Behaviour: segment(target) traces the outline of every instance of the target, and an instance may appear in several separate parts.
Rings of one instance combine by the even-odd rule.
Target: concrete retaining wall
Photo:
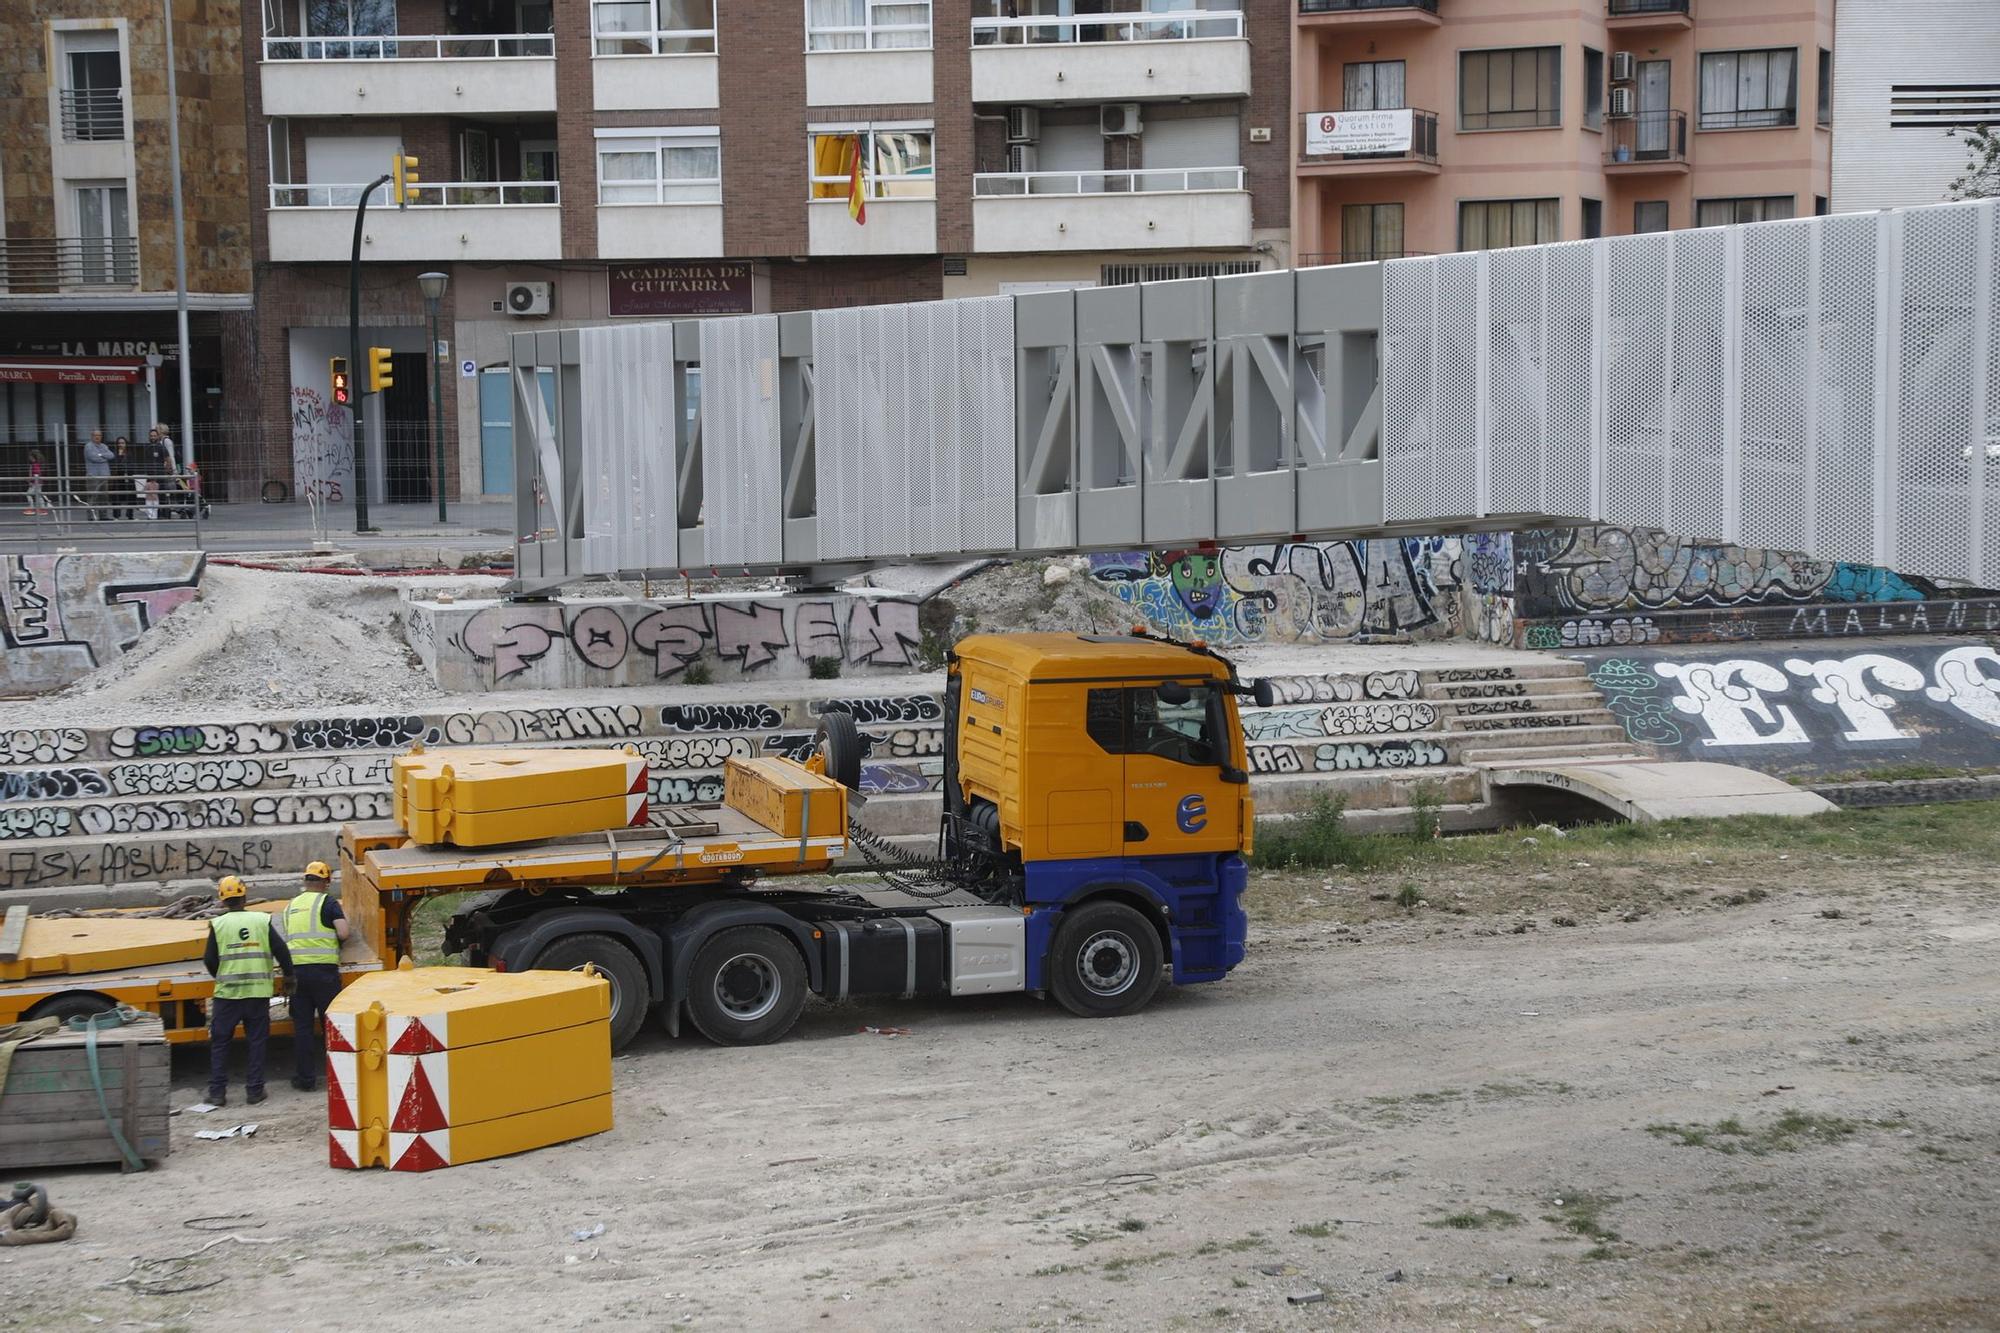
[[[206,556],[192,552],[7,555],[0,558],[0,695],[37,694],[59,689],[124,655],[151,628],[196,595]]]
[[[808,678],[815,660],[833,660],[843,675],[917,670],[920,635],[916,601],[842,594],[672,601],[628,599],[569,599],[547,602],[407,602],[404,613],[406,638],[443,689],[473,694],[498,689],[574,689],[657,684],[681,678],[698,663],[714,682]]]

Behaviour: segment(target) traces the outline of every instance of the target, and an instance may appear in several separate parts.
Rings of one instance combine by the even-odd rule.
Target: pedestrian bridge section
[[[1990,585],[2000,574],[2000,312],[1994,280],[2000,201],[1977,202],[1342,266],[1003,297],[526,333],[512,339],[520,582],[531,591],[598,574],[848,565],[981,554],[1187,546],[1602,521]]]

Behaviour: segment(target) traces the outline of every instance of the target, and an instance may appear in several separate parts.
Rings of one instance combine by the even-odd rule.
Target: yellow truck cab
[[[1186,644],[1136,632],[1125,635],[1031,634],[969,636],[957,645],[949,665],[946,694],[946,851],[951,860],[989,858],[1004,877],[1017,877],[1026,928],[1027,989],[1050,991],[1073,1012],[1127,1013],[1149,1000],[1164,956],[1177,984],[1219,979],[1243,958],[1247,921],[1241,904],[1253,831],[1253,812],[1237,695],[1265,696],[1268,687],[1239,684],[1229,663],[1200,644]]]

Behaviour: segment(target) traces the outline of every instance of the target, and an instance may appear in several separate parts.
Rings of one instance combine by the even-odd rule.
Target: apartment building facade
[[[1301,264],[1387,258],[1808,215],[1829,210],[1834,0],[1592,0],[1517,0],[1504,6],[1462,0],[1294,0],[1294,240]]]
[[[1141,0],[269,0],[243,10],[249,89],[261,407],[267,419],[291,421],[291,440],[269,443],[266,469],[342,500],[352,491],[351,426],[327,397],[328,359],[346,354],[349,257],[356,201],[399,151],[419,158],[420,183],[407,209],[372,195],[362,240],[364,342],[394,348],[397,385],[367,402],[371,498],[430,499],[426,356],[442,369],[448,496],[504,494],[512,485],[506,356],[511,333],[680,315],[822,308],[1288,264],[1290,15],[1283,7],[1217,0],[1167,7]],[[417,275],[429,270],[448,275],[435,348]]]
[[[177,110],[167,97],[165,29],[157,0],[14,0],[0,8],[0,365],[0,472],[19,473],[28,449],[40,449],[54,473],[53,446],[62,439],[80,442],[94,429],[143,441],[149,421],[181,421],[169,116],[177,111],[183,160],[190,165],[184,190],[193,420],[200,435],[255,409],[238,371],[251,334],[250,225],[238,6],[197,0],[175,6]]]

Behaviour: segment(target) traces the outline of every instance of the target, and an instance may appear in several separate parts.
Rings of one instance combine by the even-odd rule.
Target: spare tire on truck
[[[859,792],[863,741],[852,714],[839,710],[830,710],[822,715],[814,737],[813,750],[823,758],[825,775],[853,791]]]

